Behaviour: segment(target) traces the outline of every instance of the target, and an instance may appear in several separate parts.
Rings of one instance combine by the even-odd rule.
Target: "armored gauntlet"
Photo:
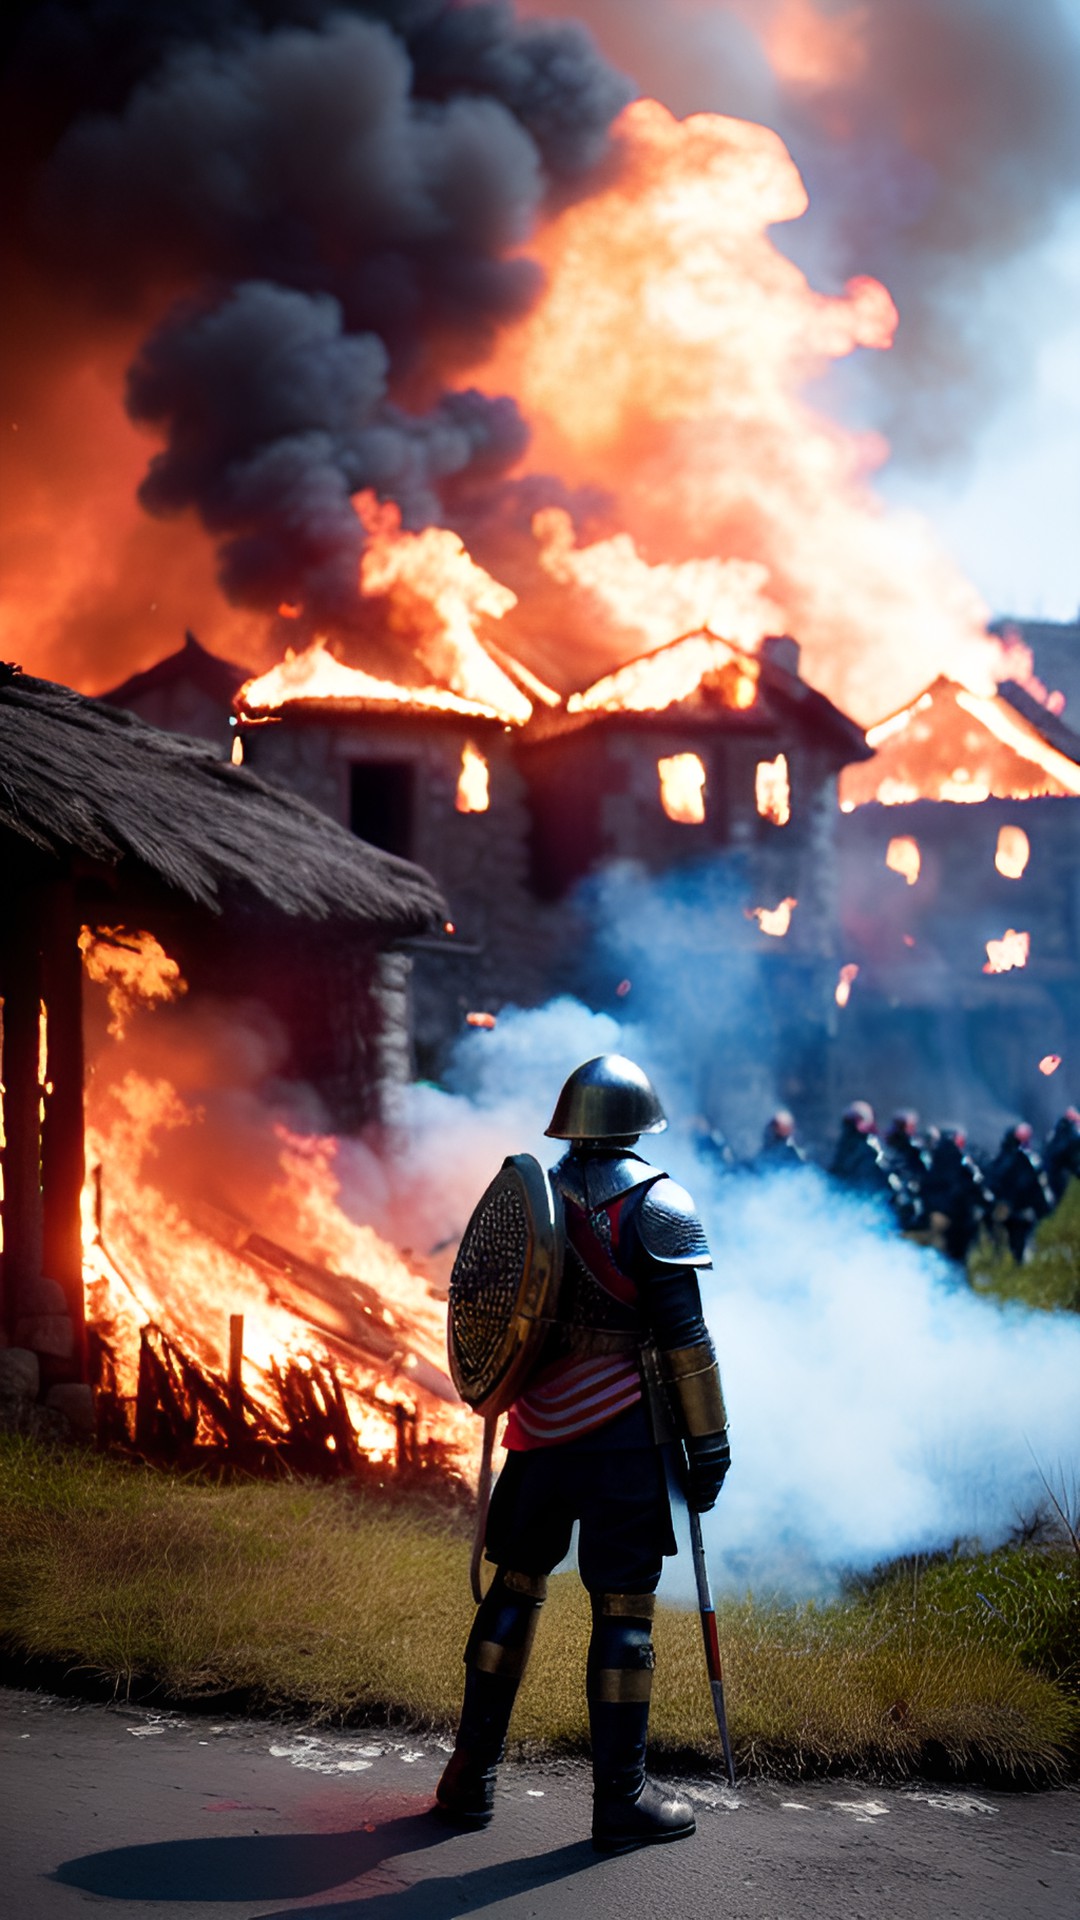
[[[707,1338],[692,1345],[660,1352],[660,1362],[669,1402],[686,1454],[686,1498],[692,1510],[701,1513],[713,1508],[731,1461],[720,1376],[711,1340]]]

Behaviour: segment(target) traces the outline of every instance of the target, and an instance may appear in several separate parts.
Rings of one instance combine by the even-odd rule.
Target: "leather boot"
[[[462,1711],[454,1750],[436,1789],[436,1812],[444,1821],[470,1830],[485,1827],[492,1821],[497,1767],[502,1757],[513,1705],[535,1634],[540,1606],[546,1593],[546,1578],[499,1569],[478,1610],[465,1652],[466,1680]]]
[[[592,1836],[595,1850],[620,1853],[645,1845],[676,1840],[693,1834],[696,1824],[690,1802],[647,1779],[645,1762],[653,1661],[651,1632],[654,1596],[607,1594],[593,1596],[593,1627],[586,1678],[592,1742],[594,1793]]]

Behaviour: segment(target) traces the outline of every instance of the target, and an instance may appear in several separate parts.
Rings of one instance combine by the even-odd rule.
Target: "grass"
[[[973,1288],[1004,1300],[1021,1302],[1032,1308],[1080,1312],[1080,1180],[1072,1179],[1055,1211],[1036,1228],[1026,1259],[1018,1265],[1006,1247],[998,1247],[984,1233],[968,1256],[968,1274]]]
[[[151,1689],[159,1702],[211,1701],[335,1722],[386,1723],[444,1732],[454,1725],[461,1685],[461,1651],[473,1612],[466,1582],[468,1523],[427,1503],[394,1503],[336,1488],[299,1483],[210,1485],[9,1437],[0,1444],[0,1642],[10,1658],[126,1695]],[[827,1607],[725,1602],[720,1615],[732,1735],[741,1772],[802,1772],[853,1769],[893,1776],[917,1771],[1037,1781],[1063,1777],[1079,1757],[1075,1628],[1080,1617],[1080,1558],[1069,1545],[1029,1542],[994,1556],[949,1556],[919,1570],[889,1568]],[[556,1577],[515,1718],[515,1738],[528,1746],[585,1751],[583,1676],[589,1609],[575,1575]],[[717,1749],[695,1615],[662,1607],[657,1622],[658,1672],[653,1721],[654,1752],[680,1764],[716,1765]]]

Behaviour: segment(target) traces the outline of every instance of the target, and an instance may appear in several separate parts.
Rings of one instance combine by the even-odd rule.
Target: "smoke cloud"
[[[534,1012],[504,1012],[495,1030],[463,1039],[448,1077],[455,1092],[414,1089],[408,1160],[424,1169],[406,1195],[414,1233],[456,1236],[507,1151],[527,1150],[550,1165],[562,1150],[542,1133],[562,1079],[579,1061],[605,1049],[628,1052],[653,1075],[674,1125],[644,1150],[694,1193],[708,1233],[715,1270],[702,1278],[705,1313],[720,1354],[736,1465],[704,1532],[715,1577],[728,1590],[826,1591],[842,1570],[870,1567],[887,1556],[945,1546],[960,1538],[999,1539],[1045,1495],[1041,1475],[1069,1485],[1080,1470],[1075,1408],[1080,1326],[1074,1317],[1000,1306],[971,1293],[939,1256],[901,1241],[886,1213],[841,1193],[813,1168],[795,1174],[716,1176],[680,1122],[693,1107],[693,1073],[686,1053],[678,1070],[667,1032],[624,1023],[567,998]],[[664,1574],[668,1595],[689,1600],[694,1580],[685,1548]]]
[[[445,518],[443,488],[498,494],[501,476],[523,451],[527,433],[512,401],[447,390],[447,383],[488,354],[500,327],[527,311],[541,287],[540,269],[521,252],[542,209],[583,191],[606,153],[608,126],[631,92],[576,22],[521,21],[504,1],[461,8],[442,1],[191,5],[70,2],[25,8],[5,86],[4,110],[15,159],[15,268],[41,307],[61,302],[68,324],[53,317],[53,362],[86,356],[88,339],[143,333],[127,389],[132,418],[167,435],[142,488],[141,501],[156,516],[193,509],[218,544],[221,585],[235,604],[262,610],[302,598],[310,621],[341,624],[356,605],[356,563],[364,537],[349,496],[367,485],[398,501],[408,526]],[[32,361],[42,342],[28,329],[18,360]],[[77,443],[81,422],[69,418],[66,436]]]

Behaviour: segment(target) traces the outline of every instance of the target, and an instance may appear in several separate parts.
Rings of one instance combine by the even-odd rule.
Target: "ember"
[[[852,986],[860,971],[858,964],[854,963],[847,963],[841,968],[834,995],[836,1004],[841,1008],[846,1007],[849,1001]]]
[[[471,1027],[486,1030],[491,1030],[495,1028],[497,1023],[496,1016],[487,1011],[470,1011],[465,1014],[466,1024]]]
[[[756,919],[762,932],[772,937],[784,937],[789,930],[792,914],[798,903],[794,897],[786,897],[773,909],[755,908],[747,910],[747,918]]]
[[[1039,1060],[1039,1071],[1045,1076],[1049,1076],[1056,1072],[1062,1063],[1062,1056],[1054,1054],[1048,1054]]]
[[[682,753],[658,760],[658,768],[661,802],[665,813],[671,820],[685,824],[701,824],[705,819],[705,769],[700,757],[692,753]]]
[[[1000,940],[991,939],[986,943],[987,959],[982,971],[989,974],[1005,972],[1026,966],[1029,957],[1030,937],[1028,932],[1009,928]]]

